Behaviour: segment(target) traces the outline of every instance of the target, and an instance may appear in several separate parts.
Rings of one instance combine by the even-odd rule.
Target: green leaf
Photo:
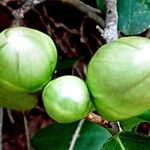
[[[139,34],[143,32],[147,29],[149,28],[150,22],[150,1],[148,0],[117,0],[118,17],[118,21],[119,29],[120,31],[127,35],[134,35]],[[98,8],[103,12],[107,11],[106,10],[105,1],[103,0],[96,0]]]
[[[37,150],[68,150],[73,136],[76,129],[78,125],[78,122],[74,122],[76,123],[66,124],[56,124],[50,125],[43,129],[42,129],[36,134],[34,136],[31,140],[31,143],[33,147]],[[74,150],[99,150],[99,149],[111,136],[111,135],[106,129],[102,127],[97,125],[90,122],[84,122],[84,123],[81,130],[75,146]]]
[[[106,10],[106,5],[104,0],[96,0],[97,6],[102,12],[105,12]]]
[[[135,126],[136,128],[140,123],[145,122],[145,120],[135,117],[128,119],[120,122],[121,127],[123,130],[124,131],[131,131],[135,130]]]
[[[150,111],[148,111],[144,113],[139,116],[138,117],[145,120],[146,121],[150,121]]]
[[[118,0],[117,2],[119,21],[119,27],[120,31],[127,35],[132,35],[139,34],[143,32],[147,29],[149,28],[150,22],[150,1],[148,0]]]
[[[75,58],[77,57],[73,58],[67,58],[59,59],[57,63],[56,70],[60,72],[62,72],[66,70],[71,69],[76,62],[79,58]]]
[[[75,146],[75,150],[99,150],[99,148],[101,148],[104,143],[111,137],[111,134],[104,128],[95,124],[88,122],[86,122],[86,123],[83,127],[80,134],[80,138],[77,141],[77,142]]]
[[[100,150],[113,150],[111,149],[116,150],[149,150],[150,148],[150,137],[144,135],[131,132],[121,132],[120,134],[116,135],[110,139],[107,143],[104,144],[102,149]]]

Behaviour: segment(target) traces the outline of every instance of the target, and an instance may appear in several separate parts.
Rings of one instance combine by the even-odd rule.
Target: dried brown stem
[[[84,13],[90,18],[96,22],[101,26],[104,27],[105,24],[103,19],[96,14],[96,13],[100,13],[101,12],[97,10],[97,9],[90,6],[79,0],[55,0],[56,1],[61,2],[65,4],[67,4],[71,5],[75,7],[79,10]],[[23,17],[24,19],[24,14],[26,13],[31,9],[38,4],[43,3],[41,2],[47,1],[45,0],[27,0],[22,6],[22,7],[14,11],[12,12],[14,13],[12,13],[15,19],[20,21]],[[54,0],[47,0],[48,1],[54,1]]]
[[[20,20],[20,19],[24,18],[24,14],[30,10],[31,9],[35,7],[33,6],[37,6],[36,5],[41,3],[45,1],[46,0],[26,0],[26,1],[22,6],[22,7],[14,11],[12,12],[14,13],[12,13],[16,20]]]
[[[7,1],[0,1],[0,4],[5,7],[11,12],[13,11],[13,9],[7,5]]]
[[[94,113],[90,113],[85,119],[88,121],[95,123],[108,129],[112,135],[113,135],[119,132],[119,128],[117,123],[115,122],[110,122],[104,119],[102,119],[104,118]]]
[[[105,120],[100,116],[94,113],[90,113],[86,118],[86,120],[93,122],[100,125],[104,127],[110,127],[110,122],[106,120]]]
[[[91,8],[92,7],[88,5],[83,2],[82,2],[79,0],[58,0],[64,3],[69,4],[75,7],[79,10],[84,13],[90,18],[96,22],[101,26],[104,27],[105,25],[105,24],[104,20],[95,13]]]

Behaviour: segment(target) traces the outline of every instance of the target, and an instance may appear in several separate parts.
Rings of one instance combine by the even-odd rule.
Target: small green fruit
[[[140,115],[146,111],[150,110],[150,40],[145,38],[139,37],[125,37],[127,38],[122,38],[110,43],[103,46],[98,50],[91,60],[88,67],[87,82],[89,89],[93,96],[96,109],[103,117],[109,120],[115,121],[127,119],[136,116]]]
[[[12,108],[16,109],[20,109],[21,100],[22,102],[22,107],[26,110],[26,105],[33,100],[29,100],[23,101],[22,100],[23,98],[25,100],[25,96],[21,99],[21,96],[32,93],[34,93],[42,89],[49,80],[50,80],[56,64],[57,59],[57,55],[56,48],[51,38],[47,35],[41,32],[36,30],[23,27],[16,27],[7,29],[0,33],[0,106]],[[18,100],[18,94],[20,98],[19,105],[17,104]],[[33,99],[35,105],[35,96]]]
[[[43,100],[45,108],[50,117],[51,117],[58,122],[63,123],[67,123],[79,120],[88,115],[88,114],[91,110],[93,108],[90,100],[90,96],[86,85],[82,80],[77,77],[73,76],[63,76],[49,82],[44,89],[43,94]]]

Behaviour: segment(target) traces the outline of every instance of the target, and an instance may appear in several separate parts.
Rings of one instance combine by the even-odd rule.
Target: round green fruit
[[[15,27],[13,28],[9,28],[0,33],[0,106],[7,107],[21,107],[16,105],[18,100],[16,97],[18,94],[23,93],[23,95],[29,93],[33,93],[38,91],[42,89],[49,80],[50,80],[56,64],[57,59],[57,55],[56,48],[51,38],[47,35],[39,31],[32,29],[24,27]],[[22,106],[26,107],[26,103],[28,103],[27,99],[26,102],[22,102]],[[11,99],[11,102],[5,102],[4,103],[5,99]],[[20,100],[21,102],[21,97]]]
[[[49,115],[51,117],[56,121],[60,123],[67,123],[76,121],[81,119],[89,114],[93,107],[91,102],[90,97],[86,84],[80,78],[73,76],[68,76],[63,76],[49,82],[44,89],[43,94],[43,100],[46,111]]]
[[[150,110],[150,40],[145,38],[139,37],[124,37],[126,38],[121,38],[115,41],[105,45],[100,48],[93,57],[90,62],[88,67],[87,82],[90,91],[93,97],[96,110],[105,118],[109,120],[116,121],[127,119],[136,116],[140,115],[146,111]]]
[[[14,27],[16,28],[11,28],[7,29],[0,33],[0,78],[2,82],[6,82],[11,85],[15,87],[14,88],[18,89],[18,88],[28,92],[34,92],[39,90],[43,88],[43,87],[50,79],[52,75],[54,68],[56,64],[57,57],[56,50],[55,46],[51,38],[45,34],[41,32],[36,30],[23,27]]]

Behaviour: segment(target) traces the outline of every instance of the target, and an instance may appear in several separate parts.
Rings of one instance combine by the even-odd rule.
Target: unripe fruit
[[[125,37],[105,45],[100,48],[93,57],[90,62],[88,67],[87,82],[89,89],[93,96],[95,106],[97,111],[105,118],[109,120],[115,121],[127,119],[136,116],[140,115],[146,111],[150,110],[150,40],[145,38],[139,37]]]
[[[57,59],[57,55],[56,48],[51,38],[47,35],[39,31],[32,29],[31,29],[24,27],[13,27],[15,28],[11,28],[7,29],[0,33],[0,106],[5,107],[10,107],[18,109],[17,103],[18,99],[14,96],[23,93],[23,95],[25,94],[32,93],[36,92],[42,89],[49,80],[50,80],[56,64]],[[22,105],[25,109],[26,108],[25,104],[29,102],[27,100],[23,102],[20,97],[20,101],[22,101]],[[11,101],[11,102],[10,102],[9,101],[4,104],[5,99],[11,99]],[[11,94],[13,95],[12,100],[11,98]],[[5,90],[9,94],[4,94],[6,93]],[[13,101],[11,105],[10,103],[12,102]]]
[[[92,104],[90,100],[90,96],[87,88],[85,83],[80,78],[73,76],[63,76],[49,82],[44,89],[43,94],[43,100],[45,108],[50,117],[51,117],[56,121],[62,123],[67,123],[79,120],[88,115],[92,109]]]

